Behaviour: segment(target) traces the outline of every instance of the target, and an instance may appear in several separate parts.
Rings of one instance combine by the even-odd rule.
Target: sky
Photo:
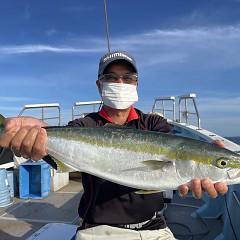
[[[111,51],[122,50],[129,52],[136,59],[139,75],[139,84],[138,88],[139,100],[134,106],[147,113],[151,111],[155,98],[172,96],[176,96],[176,107],[178,103],[178,96],[195,92],[202,127],[215,133],[225,136],[240,136],[240,0],[111,0],[107,0],[108,25]],[[97,73],[99,60],[108,50],[103,0],[0,0],[0,113],[6,117],[17,116],[26,104],[36,104],[59,103],[61,110],[62,124],[66,124],[72,117],[72,108],[75,102],[101,100],[96,85]],[[23,115],[36,115],[35,111],[27,110]]]

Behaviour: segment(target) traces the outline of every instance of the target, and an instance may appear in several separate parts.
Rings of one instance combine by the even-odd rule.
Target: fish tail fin
[[[0,114],[0,127],[4,127],[5,119],[5,117],[4,116]]]
[[[5,125],[5,120],[4,115],[3,117],[0,113],[0,147],[2,147],[1,142],[1,138],[4,134],[5,132],[5,128],[4,123]]]

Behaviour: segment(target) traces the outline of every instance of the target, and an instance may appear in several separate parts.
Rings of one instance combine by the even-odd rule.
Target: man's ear
[[[102,85],[100,81],[98,80],[96,80],[96,84],[98,88],[98,90],[101,96],[102,89]]]
[[[97,81],[96,79],[96,84],[99,90],[101,84],[98,79]]]

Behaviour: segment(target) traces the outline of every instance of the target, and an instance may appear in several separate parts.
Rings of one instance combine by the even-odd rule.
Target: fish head
[[[235,156],[235,155],[233,156],[221,157],[214,160],[213,166],[214,165],[219,168],[221,169],[230,168],[235,169],[239,169],[240,171],[240,156]]]
[[[240,181],[240,157],[238,154],[234,155],[236,154],[224,157],[221,157],[217,159],[214,161],[214,165],[218,168],[223,169],[221,170],[226,170],[227,175],[228,179],[232,181],[236,181],[236,183],[239,183]]]

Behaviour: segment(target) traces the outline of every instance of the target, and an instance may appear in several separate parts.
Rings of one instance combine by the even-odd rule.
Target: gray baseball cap
[[[118,60],[124,60],[131,64],[135,71],[138,72],[137,70],[136,63],[133,57],[128,53],[124,51],[115,51],[106,54],[102,57],[101,57],[99,65],[98,74],[98,76],[102,74],[108,65],[112,62]]]

